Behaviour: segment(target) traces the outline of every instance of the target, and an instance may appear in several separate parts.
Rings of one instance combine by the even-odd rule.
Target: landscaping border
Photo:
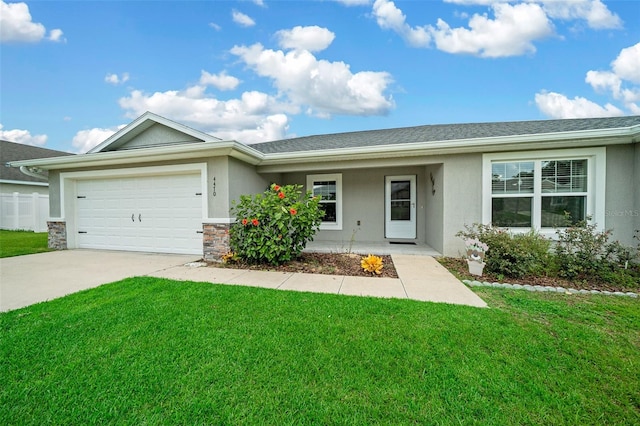
[[[470,287],[489,287],[531,291],[546,292],[565,294],[588,294],[614,296],[620,296],[637,298],[639,294],[632,292],[622,292],[618,291],[614,292],[597,290],[590,290],[558,287],[535,285],[527,285],[482,281],[464,279],[461,282]]]

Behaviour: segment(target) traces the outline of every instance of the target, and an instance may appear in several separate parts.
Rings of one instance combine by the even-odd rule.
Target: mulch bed
[[[293,272],[352,276],[398,278],[391,256],[385,255],[380,256],[383,261],[382,275],[377,275],[364,271],[360,265],[360,261],[365,256],[357,254],[337,253],[308,253],[304,252],[300,258],[279,266],[257,264],[249,264],[242,262],[234,262],[214,265],[218,267],[241,269],[260,270],[286,272]]]
[[[304,253],[298,259],[279,266],[259,264],[249,264],[242,262],[215,264],[216,267],[240,269],[306,273],[368,277],[375,276],[390,278],[398,278],[391,256],[387,255],[378,256],[383,259],[383,269],[381,275],[375,275],[364,271],[359,264],[364,256],[359,254],[335,253]],[[583,280],[568,280],[556,277],[530,276],[519,278],[501,278],[491,274],[483,274],[482,278],[470,274],[465,260],[460,258],[442,257],[437,260],[460,279],[466,279],[493,282],[499,282],[525,285],[525,284],[590,290],[625,291],[640,291],[640,287],[636,289],[620,288],[606,283]]]
[[[437,260],[460,279],[465,279],[490,282],[497,282],[514,284],[547,286],[590,290],[611,291],[611,292],[618,291],[627,292],[640,290],[640,288],[634,289],[617,287],[609,284],[597,281],[581,280],[569,280],[556,277],[534,276],[528,276],[520,278],[510,278],[506,277],[501,279],[495,275],[489,274],[484,274],[480,277],[469,274],[468,267],[465,259],[457,258],[444,257]]]

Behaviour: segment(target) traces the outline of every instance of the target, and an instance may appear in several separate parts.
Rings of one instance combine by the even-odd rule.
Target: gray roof
[[[48,149],[11,142],[0,139],[0,180],[8,180],[34,182],[45,182],[45,181],[23,174],[18,168],[6,167],[6,163],[12,161],[42,158],[56,157],[73,154],[66,152]]]
[[[250,147],[266,154],[348,148],[427,142],[473,139],[493,137],[531,135],[549,133],[557,133],[577,131],[613,129],[640,125],[640,116],[624,116],[622,117],[571,119],[505,122],[429,125],[390,129],[362,131],[301,137],[254,144]]]

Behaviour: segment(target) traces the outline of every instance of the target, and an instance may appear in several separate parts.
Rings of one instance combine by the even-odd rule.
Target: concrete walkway
[[[151,273],[150,276],[174,279],[250,286],[283,290],[301,291],[361,296],[397,298],[465,305],[477,307],[487,307],[485,302],[450,273],[431,256],[404,255],[392,254],[392,258],[399,278],[361,277],[296,273],[258,271],[182,265]]]
[[[0,259],[0,312],[19,308],[111,282],[134,276],[149,276],[194,281],[243,285],[284,290],[364,296],[397,298],[485,307],[486,303],[452,275],[431,256],[395,254],[391,255],[400,278],[359,277],[258,271],[192,266],[198,256],[91,250],[67,250]]]

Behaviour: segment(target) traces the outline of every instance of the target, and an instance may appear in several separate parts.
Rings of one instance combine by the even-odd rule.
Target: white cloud
[[[541,3],[545,11],[550,18],[564,20],[585,20],[590,28],[595,29],[616,29],[622,27],[622,21],[619,16],[612,12],[603,4],[601,0],[573,0],[569,1],[549,0],[532,0]]]
[[[504,57],[521,55],[536,52],[533,42],[553,35],[555,31],[552,20],[584,20],[591,29],[616,29],[622,27],[622,20],[599,0],[443,0],[447,3],[452,3],[464,6],[487,6],[493,13],[493,19],[487,14],[475,14],[469,19],[468,28],[462,27],[452,28],[444,19],[438,19],[435,26],[430,25],[412,27],[406,23],[407,19],[401,10],[390,0],[375,0],[372,12],[380,28],[393,30],[414,47],[429,47],[433,42],[439,50],[455,54],[471,54],[483,57]],[[466,12],[456,11],[454,15],[465,20],[468,16]]]
[[[279,41],[279,45],[284,49],[294,49],[307,50],[311,52],[316,52],[324,50],[332,43],[335,38],[335,34],[328,29],[317,26],[297,26],[289,30],[280,30],[275,34]]]
[[[611,64],[614,72],[621,78],[635,83],[640,84],[640,43],[636,44],[637,45],[622,49],[619,55]]]
[[[585,81],[598,93],[610,96],[613,100],[621,102],[631,114],[640,114],[640,86],[634,86],[634,83],[640,83],[640,43],[633,46],[622,49],[617,57],[611,63],[611,70],[604,71],[590,70],[586,73]],[[537,94],[535,98],[538,108],[545,114],[554,118],[581,117],[616,116],[626,114],[622,109],[608,102],[604,107],[582,97],[568,98],[564,95],[552,92],[548,93],[543,91]]]
[[[205,86],[210,85],[215,87],[220,90],[232,90],[236,88],[240,83],[239,79],[235,77],[227,75],[225,71],[223,71],[217,74],[211,74],[206,71],[202,70],[200,79],[199,84]]]
[[[384,29],[389,29],[400,35],[406,42],[415,47],[428,47],[430,43],[431,39],[427,26],[419,27],[412,27],[406,23],[406,18],[400,9],[396,7],[394,1],[384,0],[376,0],[373,6],[373,13],[379,26]]]
[[[610,117],[624,115],[623,111],[608,102],[604,107],[583,97],[575,97],[571,99],[562,94],[551,92],[540,92],[535,95],[535,102],[541,112],[550,117],[559,119],[570,118]]]
[[[221,26],[213,22],[211,22],[207,25],[217,31],[219,31],[223,28]]]
[[[257,43],[251,46],[235,46],[230,52],[239,57],[260,76],[271,78],[281,94],[285,94],[295,105],[308,106],[311,113],[326,116],[330,114],[369,115],[384,115],[394,106],[393,100],[384,93],[391,81],[390,73],[382,72],[363,71],[353,74],[349,66],[343,62],[331,62],[324,60],[319,60],[306,50],[296,50],[287,52],[265,49],[261,44]]]
[[[211,95],[207,94],[205,86],[195,85],[181,91],[156,92],[150,95],[134,89],[129,96],[123,97],[119,101],[120,106],[127,111],[127,116],[133,119],[146,111],[150,111],[174,120],[192,125],[202,130],[220,137],[225,137],[229,135],[237,135],[246,139],[236,139],[242,142],[254,142],[263,141],[259,137],[270,137],[275,134],[284,137],[289,122],[284,113],[296,113],[300,111],[290,106],[280,103],[274,98],[264,93],[255,91],[244,92],[240,99],[220,100]]]
[[[299,114],[303,108],[310,113],[325,117],[331,114],[368,115],[385,114],[394,106],[393,100],[384,93],[392,79],[388,73],[367,71],[352,73],[348,65],[342,62],[332,62],[316,59],[308,50],[277,51],[264,49],[262,45],[256,44],[250,47],[236,46],[230,51],[261,76],[270,78],[278,91],[278,97],[255,91],[244,92],[239,99],[221,100],[207,92],[207,86],[213,86],[221,90],[234,88],[239,84],[239,80],[222,72],[216,75],[201,70],[199,83],[183,89],[151,93],[134,90],[118,101],[129,118],[135,118],[148,110],[174,120],[187,123],[219,137],[232,138],[246,143],[285,138],[289,121],[288,114]]]
[[[585,81],[591,85],[597,92],[603,93],[610,92],[619,96],[621,89],[622,81],[615,73],[606,71],[597,71],[589,70],[586,75]]]
[[[72,144],[78,153],[84,153],[103,142],[119,130],[126,126],[125,124],[110,128],[95,128],[78,131],[72,140]]]
[[[234,10],[233,12],[232,10],[232,18],[234,22],[244,27],[250,27],[255,25],[255,21],[247,15],[238,11]]]
[[[54,29],[50,31],[50,34],[48,38],[50,41],[59,42],[65,42],[66,40],[63,36],[63,31],[59,29]]]
[[[0,0],[0,42],[38,42],[45,38],[46,30],[44,24],[33,22],[27,3],[6,3]],[[62,37],[63,32],[59,29],[55,29],[50,32],[49,40],[54,41],[65,41]]]
[[[263,0],[253,0],[254,4],[255,4],[261,7],[266,7],[266,5],[265,5]]]
[[[549,18],[563,20],[582,20],[586,21],[588,26],[593,29],[616,29],[622,27],[622,21],[619,16],[611,12],[601,0],[526,0],[531,3],[539,3],[543,8]],[[504,3],[516,3],[516,0],[444,0],[445,2],[463,5],[482,5],[489,6],[499,2]]]
[[[38,146],[43,146],[46,142],[48,138],[47,135],[31,135],[30,131],[26,130],[17,129],[7,130],[3,130],[3,126],[4,125],[0,124],[0,139],[8,141],[27,145]]]
[[[554,31],[552,23],[539,5],[526,3],[512,5],[504,3],[498,3],[491,5],[496,19],[490,19],[485,15],[475,14],[469,21],[469,28],[452,28],[444,21],[439,18],[436,29],[431,26],[430,30],[437,48],[450,53],[462,53],[473,54],[485,57],[500,57],[520,55],[535,52],[536,49],[532,42],[552,35]]]
[[[286,138],[289,124],[289,115],[303,111],[327,118],[330,114],[367,115],[384,115],[395,106],[392,98],[384,93],[392,80],[388,73],[367,71],[352,73],[348,64],[317,59],[310,51],[302,48],[323,49],[330,45],[334,35],[330,31],[317,27],[302,27],[277,34],[284,44],[296,49],[287,52],[265,49],[260,43],[249,46],[236,46],[230,51],[258,75],[270,79],[277,92],[275,96],[257,91],[244,92],[239,98],[224,100],[207,91],[210,85],[222,91],[236,89],[241,81],[223,71],[215,75],[202,69],[198,83],[179,90],[171,90],[146,93],[141,90],[131,90],[128,95],[119,99],[119,104],[126,112],[127,117],[135,118],[148,110],[171,119],[188,124],[219,137],[250,143]]]
[[[611,62],[611,71],[601,71],[591,70],[587,72],[585,80],[596,92],[609,94],[615,99],[623,102],[627,108],[633,111],[637,108],[636,102],[640,102],[640,86],[634,86],[634,83],[640,83],[640,42],[636,45],[622,49],[616,59]]]
[[[286,114],[273,114],[265,117],[257,122],[255,128],[251,128],[234,130],[218,130],[213,133],[215,136],[227,140],[233,140],[240,141],[246,144],[250,144],[283,139],[287,136],[287,131],[289,127],[289,120]]]
[[[129,80],[130,76],[129,77],[129,73],[125,72],[120,75],[116,74],[110,73],[106,75],[104,80],[108,83],[113,85],[117,85],[122,84]]]

